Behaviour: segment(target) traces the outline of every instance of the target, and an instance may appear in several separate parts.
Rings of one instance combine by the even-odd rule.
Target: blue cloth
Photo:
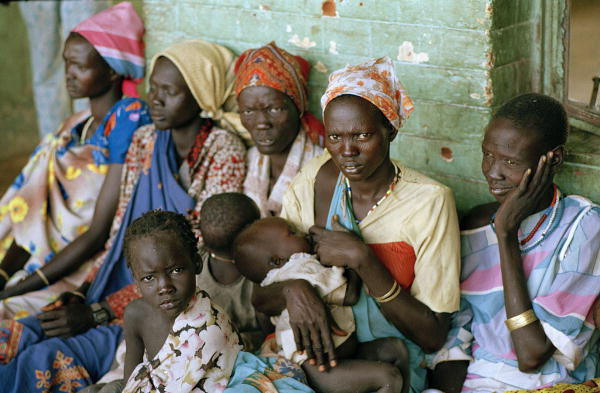
[[[293,365],[282,358],[268,357],[270,358],[260,357],[248,352],[239,352],[228,386],[224,393],[252,393],[271,392],[274,387],[278,393],[314,393],[314,391],[305,384],[298,380],[305,379],[305,375],[297,365]]]
[[[105,116],[100,125],[92,136],[86,139],[85,143],[97,146],[108,151],[108,155],[104,152],[100,151],[94,152],[94,159],[97,165],[104,164],[120,164],[124,163],[125,157],[132,139],[133,134],[139,127],[152,123],[147,104],[143,101],[137,98],[126,97],[117,102]],[[115,124],[119,127],[113,128]]]
[[[384,316],[376,301],[365,292],[363,287],[361,291],[359,300],[352,308],[355,320],[357,337],[359,342],[366,342],[381,338],[394,337],[402,339],[406,345],[409,352],[410,388],[411,392],[420,392],[426,387],[426,370],[420,366],[424,358],[424,353],[420,347],[406,337],[392,324]],[[332,216],[337,215],[340,224],[360,237],[361,233],[352,209],[350,198],[346,194],[346,186],[340,172],[328,214],[326,229],[333,230],[331,226]]]
[[[10,383],[0,384],[0,393],[41,392],[58,392],[67,385],[75,391],[97,380],[109,370],[122,334],[122,329],[118,326],[102,326],[88,330],[87,332],[67,339],[49,338],[44,335],[38,320],[34,316],[19,321],[23,326],[20,338],[15,335],[16,330],[7,331],[0,322],[0,345],[19,339],[17,356],[7,364],[0,366],[0,381],[19,381],[14,384]],[[142,173],[133,193],[115,241],[88,292],[86,300],[88,304],[98,302],[132,282],[132,277],[126,265],[123,253],[123,243],[125,230],[132,221],[146,212],[155,209],[169,210],[185,214],[195,206],[195,202],[177,182],[174,176],[178,171],[175,148],[170,132],[158,130],[150,170],[146,173]]]

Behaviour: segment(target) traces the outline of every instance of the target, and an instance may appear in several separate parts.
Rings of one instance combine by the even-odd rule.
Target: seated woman
[[[64,51],[67,90],[72,98],[89,97],[90,109],[76,114],[65,120],[56,133],[45,138],[36,149],[26,166],[0,201],[0,237],[4,243],[12,244],[0,264],[0,299],[5,299],[0,306],[0,319],[28,316],[63,292],[76,289],[83,281],[89,271],[90,264],[77,263],[60,271],[43,267],[80,234],[85,240],[97,235],[97,226],[89,230],[97,198],[104,202],[97,205],[96,220],[103,219],[109,223],[118,197],[118,186],[125,156],[135,130],[151,121],[145,103],[136,98],[123,98],[123,93],[131,95],[136,93],[132,79],[139,80],[144,74],[143,24],[130,3],[122,2],[92,17],[75,27],[66,41]],[[120,38],[125,34],[131,39],[126,43]],[[83,241],[88,248],[90,241]]]
[[[449,326],[450,314],[459,308],[459,244],[457,216],[451,190],[390,158],[390,145],[402,124],[414,107],[395,75],[392,61],[386,57],[334,72],[322,100],[326,135],[325,144],[328,153],[307,164],[293,182],[284,197],[282,215],[302,231],[310,230],[316,243],[316,251],[322,264],[345,267],[347,276],[358,275],[369,291],[362,291],[358,303],[353,307],[358,341],[364,342],[386,337],[402,337],[409,350],[411,391],[421,391],[425,386],[425,370],[420,367],[424,351],[435,351],[443,345]],[[337,363],[330,331],[341,334],[335,325],[331,325],[325,306],[313,287],[300,279],[255,290],[256,309],[274,316],[287,307],[298,348],[306,351],[314,367],[318,365],[321,371]],[[331,230],[338,221],[351,232]]]
[[[152,60],[149,97],[153,123],[136,130],[126,158],[118,204],[104,252],[95,260],[91,275],[79,290],[86,299],[67,293],[62,295],[41,314],[16,321],[0,321],[3,334],[0,338],[0,359],[5,365],[0,366],[0,380],[15,380],[5,391],[18,392],[33,390],[36,384],[50,390],[53,385],[85,386],[97,380],[108,371],[122,335],[121,322],[125,305],[139,296],[123,257],[123,242],[125,231],[130,223],[145,212],[155,209],[169,210],[187,215],[193,226],[198,227],[198,214],[203,201],[213,194],[230,191],[241,191],[245,169],[245,148],[236,134],[219,127],[229,127],[236,114],[229,112],[233,96],[233,72],[230,79],[227,70],[233,67],[234,55],[224,47],[199,40],[192,40],[173,45],[156,56]],[[83,257],[73,253],[65,257],[77,260]]]
[[[579,383],[597,375],[598,358],[592,308],[600,287],[600,273],[598,269],[600,242],[600,208],[583,197],[563,194],[552,180],[564,159],[568,125],[565,111],[561,104],[550,97],[538,94],[525,94],[509,101],[500,108],[487,127],[482,145],[482,171],[496,202],[474,208],[463,221],[462,244],[461,311],[454,316],[451,333],[445,347],[434,358],[437,386],[446,391],[467,391],[488,392],[518,389],[535,389],[559,383]]]
[[[263,47],[244,51],[236,63],[236,91],[242,124],[250,133],[255,146],[249,149],[247,158],[248,172],[244,185],[244,193],[249,196],[257,203],[263,216],[279,215],[283,195],[294,177],[303,165],[322,152],[323,136],[323,127],[320,121],[308,111],[308,92],[307,87],[310,65],[306,60],[299,56],[294,56],[271,42]]]

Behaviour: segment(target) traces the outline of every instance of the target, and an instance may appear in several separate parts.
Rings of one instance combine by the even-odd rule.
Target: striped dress
[[[462,232],[461,310],[454,315],[452,328],[446,346],[434,356],[433,365],[447,360],[470,360],[467,377],[462,392],[497,392],[516,389],[535,389],[559,383],[578,383],[597,376],[598,356],[597,340],[592,317],[592,306],[600,290],[600,208],[580,196],[569,196],[560,200],[555,221],[545,239],[532,249],[522,251],[523,266],[534,311],[540,320],[546,335],[556,347],[556,353],[535,373],[520,373],[510,334],[505,325],[506,316],[498,243],[494,228],[490,225]],[[520,238],[531,231],[544,212],[539,212],[523,220],[520,229]],[[540,230],[529,243],[535,245]]]

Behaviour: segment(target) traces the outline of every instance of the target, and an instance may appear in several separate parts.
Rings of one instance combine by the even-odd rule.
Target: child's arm
[[[344,296],[343,306],[351,306],[355,305],[358,301],[360,296],[360,291],[362,283],[361,279],[356,272],[350,269],[346,269],[344,274],[347,280],[347,284],[345,298]]]
[[[124,371],[124,379],[127,381],[138,364],[142,362],[145,347],[143,341],[140,328],[143,326],[144,314],[141,305],[142,299],[137,299],[132,302],[126,307],[124,317],[124,332],[126,343],[126,351]]]

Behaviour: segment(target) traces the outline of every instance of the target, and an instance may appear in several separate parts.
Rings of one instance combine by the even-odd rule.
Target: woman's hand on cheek
[[[500,234],[507,234],[516,235],[521,222],[527,217],[535,212],[539,205],[540,200],[544,197],[546,192],[552,181],[551,168],[551,161],[553,157],[553,152],[549,152],[539,158],[537,169],[533,175],[531,169],[527,169],[524,174],[518,187],[510,193],[506,199],[500,206],[496,214],[494,221],[496,227],[496,231]]]
[[[319,366],[319,371],[326,371],[329,366],[333,367],[337,366],[334,343],[331,336],[332,332],[338,335],[347,335],[347,333],[339,328],[332,319],[326,307],[314,288],[304,280],[295,280],[289,282],[284,290],[284,294],[292,328],[297,349],[306,352],[310,364]]]
[[[371,257],[371,252],[368,246],[362,240],[342,226],[338,222],[337,216],[333,216],[332,221],[333,232],[318,226],[312,226],[309,231],[315,244],[315,251],[321,263],[326,266],[337,266],[357,270],[360,264]]]

